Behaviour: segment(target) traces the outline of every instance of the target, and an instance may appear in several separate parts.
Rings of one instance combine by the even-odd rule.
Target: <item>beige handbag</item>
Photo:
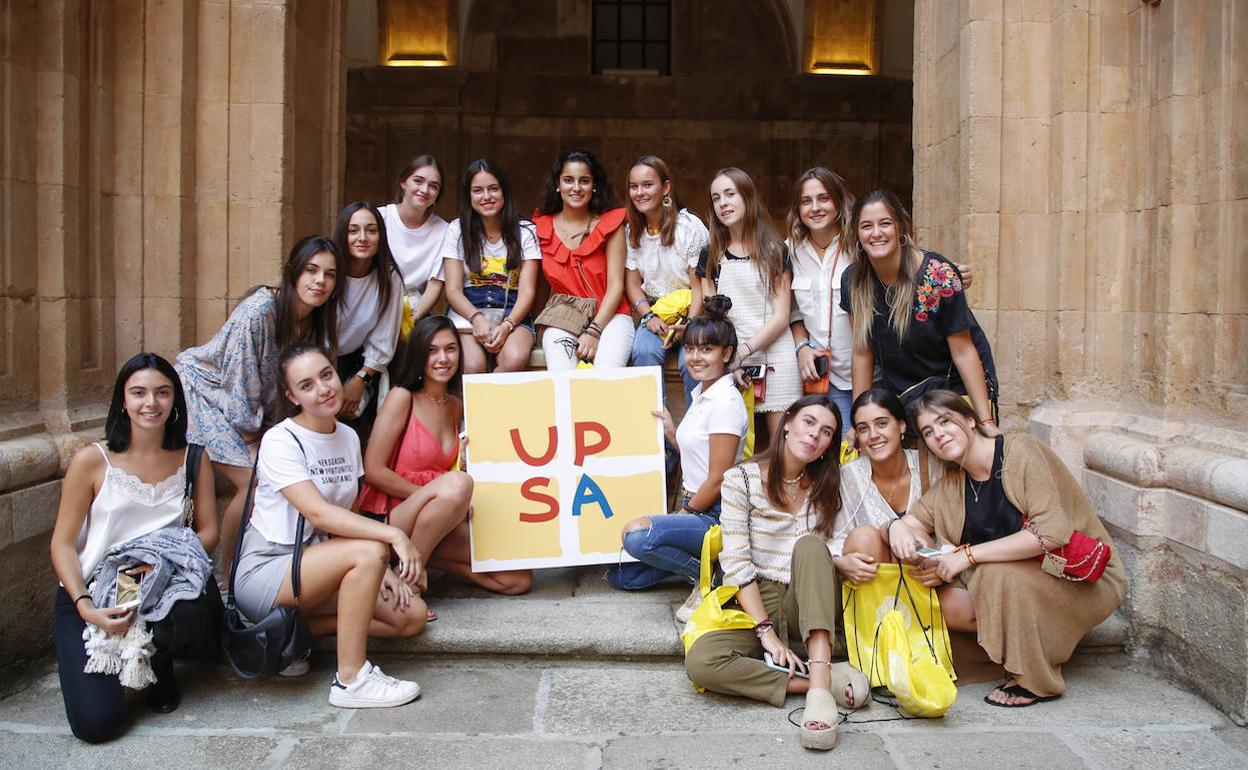
[[[584,298],[566,294],[553,294],[534,322],[535,326],[557,328],[578,336],[585,331],[597,309],[597,301],[593,298]]]

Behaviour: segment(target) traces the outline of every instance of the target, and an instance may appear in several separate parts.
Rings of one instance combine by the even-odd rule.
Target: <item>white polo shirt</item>
[[[728,434],[743,439],[747,431],[749,417],[743,399],[730,374],[726,374],[708,386],[704,381],[695,387],[691,395],[692,400],[676,432],[681,461],[684,491],[694,494],[709,476],[709,437],[714,434]],[[742,459],[745,442],[739,441],[734,464]]]

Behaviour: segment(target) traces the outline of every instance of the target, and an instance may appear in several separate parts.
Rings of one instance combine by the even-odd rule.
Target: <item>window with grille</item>
[[[670,0],[593,0],[593,40],[594,72],[599,73],[612,70],[650,70],[662,75],[670,75],[671,7]]]

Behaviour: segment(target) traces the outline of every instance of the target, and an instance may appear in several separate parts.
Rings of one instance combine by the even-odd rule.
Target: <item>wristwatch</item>
[[[362,369],[357,372],[355,376],[360,378],[368,386],[370,386],[376,377],[375,373],[370,372],[366,369]]]

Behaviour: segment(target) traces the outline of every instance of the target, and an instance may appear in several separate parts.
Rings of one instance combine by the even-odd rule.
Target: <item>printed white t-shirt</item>
[[[684,491],[694,494],[706,480],[709,474],[710,435],[715,434],[728,434],[743,438],[747,431],[749,417],[742,397],[731,376],[726,374],[708,386],[706,382],[699,383],[692,392],[690,405],[676,430],[676,437],[680,455]],[[734,464],[742,459],[745,441],[739,441]]]
[[[396,204],[389,204],[379,209],[385,224],[388,244],[403,277],[406,292],[418,294],[423,293],[429,280],[443,277],[442,264],[439,254],[448,223],[438,215],[431,213],[425,222],[418,229],[410,229],[403,223]]]
[[[351,508],[358,491],[358,481],[364,474],[358,434],[337,422],[333,433],[319,433],[300,426],[291,418],[287,418],[266,432],[260,445],[254,505],[250,523],[271,544],[294,545],[299,512],[281,493],[281,489],[310,479],[327,501],[342,508]],[[312,538],[314,527],[305,523],[304,542]]]

